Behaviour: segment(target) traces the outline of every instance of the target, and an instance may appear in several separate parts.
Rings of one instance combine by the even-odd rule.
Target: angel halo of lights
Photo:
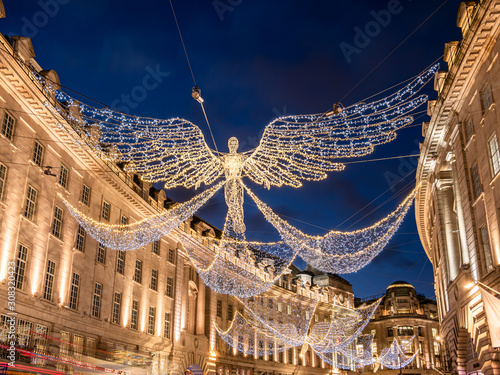
[[[210,150],[199,127],[181,117],[164,120],[131,116],[108,108],[95,108],[76,100],[61,90],[56,92],[56,104],[46,104],[61,121],[59,126],[67,130],[74,140],[104,159],[126,164],[126,170],[140,174],[142,179],[152,182],[163,181],[166,189],[176,187],[195,188],[216,183],[220,179],[224,180],[171,212],[160,213],[128,227],[107,225],[88,218],[65,202],[71,213],[93,238],[104,241],[111,248],[129,250],[140,247],[165,235],[185,220],[223,186],[225,199],[228,209],[222,237],[215,248],[213,257],[208,257],[187,241],[185,247],[197,270],[206,283],[217,292],[246,297],[261,293],[272,285],[298,255],[327,272],[348,273],[366,265],[383,247],[394,233],[409,207],[413,196],[406,199],[393,215],[383,220],[375,228],[348,233],[331,232],[322,238],[307,236],[279,218],[243,184],[243,176],[268,189],[285,185],[300,188],[303,181],[317,181],[327,178],[327,173],[345,169],[344,159],[369,155],[376,146],[395,140],[397,131],[413,121],[410,113],[427,101],[427,97],[418,93],[437,71],[439,65],[434,65],[393,94],[370,103],[358,103],[343,109],[322,114],[284,116],[276,119],[267,126],[258,147],[250,153],[238,153],[238,141],[234,137],[229,140],[229,154]],[[275,226],[284,241],[274,244],[265,244],[246,241],[243,206],[245,189],[257,204],[267,220]],[[351,234],[363,239],[360,246],[343,253],[340,244],[353,243]],[[230,281],[224,276],[229,269],[237,276]],[[355,266],[355,255],[361,256]],[[45,86],[44,77],[38,76]]]

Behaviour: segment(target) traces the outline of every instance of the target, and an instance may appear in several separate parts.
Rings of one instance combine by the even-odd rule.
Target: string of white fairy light
[[[246,188],[247,192],[268,221],[275,227],[284,242],[297,252],[304,261],[320,271],[342,274],[354,272],[368,264],[374,257],[380,253],[399,227],[412,204],[417,189],[413,190],[395,210],[383,219],[369,227],[359,230],[349,232],[331,231],[322,236],[313,236],[305,234],[277,215],[250,190]]]
[[[97,240],[105,246],[114,249],[123,251],[137,249],[168,234],[186,220],[192,217],[195,212],[203,205],[225,184],[224,180],[211,188],[194,197],[190,200],[184,203],[177,203],[172,207],[166,211],[160,214],[151,216],[138,222],[127,224],[108,224],[97,221],[89,217],[74,207],[60,194],[58,194],[71,214],[91,237]]]

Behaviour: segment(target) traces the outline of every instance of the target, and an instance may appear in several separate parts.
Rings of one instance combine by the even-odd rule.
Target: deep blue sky
[[[265,126],[279,114],[301,114],[323,112],[340,99],[347,106],[414,76],[442,55],[445,42],[460,39],[456,18],[459,0],[449,0],[415,32],[417,27],[442,4],[442,0],[372,0],[332,1],[221,0],[213,1],[173,0],[196,80],[202,90],[207,112],[219,149],[227,152],[227,139],[233,135],[239,138],[242,151],[255,147]],[[203,130],[208,144],[212,144],[200,107],[191,97],[192,80],[168,0],[131,1],[105,0],[4,0],[7,18],[0,21],[0,31],[5,34],[31,36],[37,60],[43,68],[57,70],[63,85],[99,101],[122,109],[127,106],[130,114],[162,118],[182,117],[195,123]],[[269,192],[254,186],[257,194],[277,212],[300,221],[290,220],[292,224],[311,234],[322,234],[327,229],[358,229],[375,222],[394,209],[402,199],[401,195],[379,207],[386,200],[414,181],[416,158],[349,164],[344,172],[330,174],[325,181],[306,183],[302,189],[274,188]],[[434,298],[432,268],[418,239],[413,208],[398,233],[379,256],[360,272],[343,276],[352,283],[356,295],[362,297],[382,293],[391,282],[402,279],[412,283],[418,291]],[[374,154],[355,160],[366,161],[370,159],[418,153],[418,142],[422,141],[420,125],[400,130],[397,141],[379,147]],[[249,240],[265,240],[275,238],[275,234],[250,204],[245,205]],[[134,92],[151,69],[161,71],[156,87],[148,91],[146,98],[127,105],[121,98]],[[198,214],[215,225],[222,227],[225,213],[223,197],[221,193]],[[356,28],[363,29],[371,26],[372,36],[348,60],[340,48],[343,43],[355,46]],[[413,31],[412,36],[346,97],[342,98]],[[389,9],[393,11],[390,18],[383,16],[383,25],[376,30],[374,14]],[[166,193],[175,199],[183,200],[193,193],[179,189]],[[390,182],[408,174],[407,178],[392,191]],[[427,120],[426,115],[418,114],[414,124]],[[425,91],[434,99],[435,94],[430,83]],[[359,222],[354,222],[376,208],[371,214]]]

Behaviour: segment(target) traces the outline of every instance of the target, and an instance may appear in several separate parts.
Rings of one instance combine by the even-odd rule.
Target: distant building
[[[436,301],[425,298],[422,294],[418,294],[412,285],[404,281],[396,281],[387,287],[385,295],[372,297],[365,299],[356,299],[356,305],[374,303],[379,298],[383,298],[375,314],[363,331],[363,334],[370,334],[374,337],[372,345],[372,353],[379,356],[384,348],[389,348],[395,338],[399,344],[410,345],[411,349],[405,354],[411,356],[418,350],[416,360],[406,367],[412,369],[411,374],[436,374],[436,368],[441,369],[443,365],[441,347],[442,343],[439,334],[439,326]],[[396,374],[400,371],[381,368],[376,371],[382,374]],[[374,366],[365,367],[363,371],[374,371]]]
[[[462,40],[445,43],[444,58],[448,68],[438,73],[435,79],[436,100],[429,102],[428,112],[431,117],[430,122],[423,124],[424,141],[422,145],[417,174],[417,184],[420,184],[415,206],[418,231],[426,253],[433,266],[442,341],[444,345],[447,370],[461,375],[470,374],[500,374],[500,357],[498,349],[492,347],[481,296],[477,287],[471,288],[471,281],[477,280],[499,291],[500,287],[500,149],[499,145],[500,125],[500,114],[495,105],[500,98],[500,46],[498,42],[500,34],[500,1],[496,0],[463,1],[458,9],[457,26],[462,30]]]

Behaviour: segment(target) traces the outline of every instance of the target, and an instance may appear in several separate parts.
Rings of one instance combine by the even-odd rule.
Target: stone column
[[[441,202],[442,202],[443,224],[446,246],[447,259],[449,274],[449,281],[454,280],[458,275],[460,264],[460,255],[458,242],[454,217],[453,207],[454,201],[453,186],[451,180],[445,180],[441,179],[440,189]]]
[[[205,309],[205,285],[202,279],[198,277],[198,292],[196,320],[196,324],[195,335],[205,335],[205,314],[206,316]]]
[[[453,159],[451,163],[452,168],[452,172],[455,200],[456,204],[456,208],[458,223],[458,231],[460,243],[461,255],[461,262],[460,266],[467,265],[467,268],[470,264],[470,260],[467,242],[464,216],[458,180],[458,174],[456,165],[456,161]]]

